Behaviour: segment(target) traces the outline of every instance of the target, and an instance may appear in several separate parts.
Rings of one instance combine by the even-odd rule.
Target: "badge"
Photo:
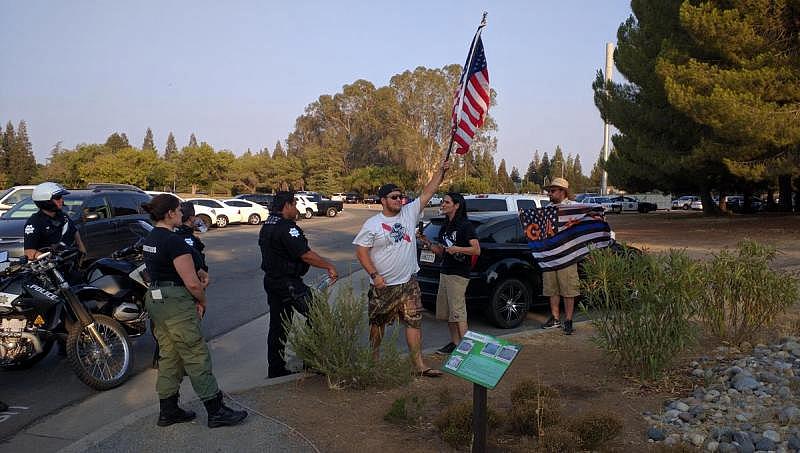
[[[24,230],[25,234],[32,234],[35,230],[34,226],[32,225],[26,225]]]
[[[300,236],[300,233],[297,228],[293,227],[289,230],[289,233],[291,236],[296,238]]]
[[[186,239],[185,237],[185,242],[190,246],[194,246],[194,243],[192,239],[187,237]]]
[[[45,322],[41,315],[37,315],[33,323],[38,327],[42,326]]]

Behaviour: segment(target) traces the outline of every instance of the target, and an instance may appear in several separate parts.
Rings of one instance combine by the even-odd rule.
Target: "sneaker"
[[[565,320],[564,323],[563,331],[565,335],[571,335],[574,331],[573,325],[573,321],[571,320]]]
[[[559,328],[561,328],[561,324],[560,320],[556,319],[552,316],[550,316],[547,321],[543,324],[541,326],[542,329]]]
[[[436,354],[441,355],[449,355],[455,350],[456,346],[457,345],[451,342],[436,351]]]

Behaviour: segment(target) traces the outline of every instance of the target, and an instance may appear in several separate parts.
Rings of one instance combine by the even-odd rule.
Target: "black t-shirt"
[[[192,254],[192,248],[186,243],[182,237],[173,232],[161,227],[156,227],[148,234],[143,243],[143,254],[146,267],[152,281],[163,281],[182,282],[181,278],[174,266],[173,260],[178,257],[185,254]],[[195,260],[195,269],[199,268],[198,264]]]
[[[204,243],[194,235],[194,228],[185,225],[181,225],[175,229],[175,233],[182,237],[188,246],[189,245],[192,249],[193,262],[195,262],[195,267],[207,271],[208,269],[203,251],[205,247]]]
[[[469,247],[471,239],[477,239],[474,227],[468,219],[455,219],[454,221],[446,223],[440,230],[437,240],[441,244],[446,247],[454,246],[463,247]],[[444,251],[441,272],[442,274],[468,276],[471,265],[472,256],[459,253],[451,254]]]
[[[262,255],[262,262],[261,267],[265,272],[268,278],[275,279],[290,277],[301,277],[308,271],[309,265],[302,260],[301,256],[310,250],[307,240],[302,230],[294,221],[271,215],[262,227],[259,236],[259,244]]]
[[[61,242],[70,247],[75,246],[75,236],[77,229],[74,223],[63,211],[57,211],[54,217],[50,217],[42,211],[38,211],[29,217],[24,228],[24,249],[30,249],[39,250],[45,247],[51,247]]]

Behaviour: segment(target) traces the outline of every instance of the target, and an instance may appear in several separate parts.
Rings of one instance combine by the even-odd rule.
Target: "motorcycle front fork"
[[[81,328],[87,329],[92,337],[101,347],[104,353],[110,354],[111,350],[98,330],[91,314],[80,301],[74,293],[70,291],[70,285],[63,277],[60,272],[54,269],[53,273],[59,283],[60,292],[66,300],[81,326]]]

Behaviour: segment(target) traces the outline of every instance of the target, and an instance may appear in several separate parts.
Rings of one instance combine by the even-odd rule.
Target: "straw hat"
[[[566,190],[570,189],[569,188],[569,184],[567,180],[559,177],[560,178],[554,178],[551,182],[546,188],[548,190],[554,187],[562,188]]]

